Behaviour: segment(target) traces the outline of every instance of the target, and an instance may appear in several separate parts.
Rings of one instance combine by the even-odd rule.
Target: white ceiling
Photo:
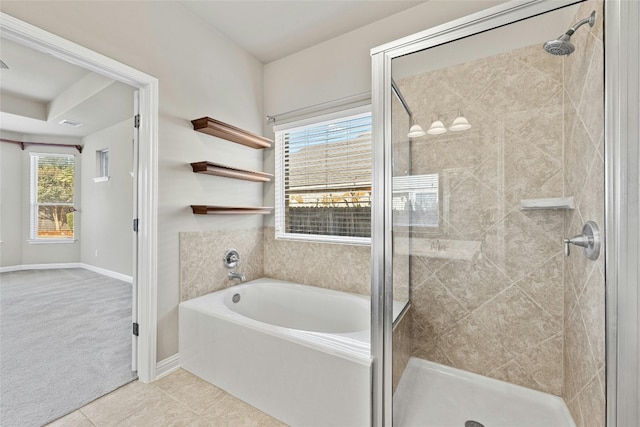
[[[10,69],[0,69],[0,130],[31,136],[44,135],[82,137],[129,118],[133,113],[133,89],[121,83],[104,79],[86,70],[32,49],[4,39],[0,39],[0,58]],[[337,1],[298,0],[294,1],[200,1],[178,0],[187,8],[264,63],[270,62],[417,5],[425,1],[377,0]],[[76,128],[58,124],[63,118],[85,124]]]
[[[5,39],[0,39],[0,58],[9,68],[0,70],[0,129],[23,135],[44,135],[78,137],[83,137],[130,118],[133,114],[133,88],[121,83],[101,76],[46,54]],[[59,124],[64,119],[84,123],[79,128]],[[30,136],[25,136],[23,140],[28,140]]]
[[[10,69],[0,69],[0,129],[35,135],[61,135],[82,137],[131,117],[133,113],[133,89],[48,55],[0,38],[0,58]],[[289,1],[270,0],[266,1],[210,1],[176,0],[263,62],[268,63],[420,4],[425,1],[378,0],[336,1],[301,0]],[[552,24],[548,22],[535,22],[531,30],[538,35],[546,33],[549,38],[564,30],[567,13]],[[397,77],[415,72],[417,56],[416,60],[398,61],[394,66]],[[82,127],[74,128],[57,124],[62,118],[85,123]],[[449,58],[450,62],[468,60],[469,49],[462,49],[459,55]],[[530,31],[520,30],[505,37],[518,38]],[[484,49],[475,45],[470,49],[477,54]]]
[[[183,5],[264,63],[268,63],[366,25],[425,2],[425,0],[417,1],[386,0],[328,1],[308,0],[286,1],[216,1],[179,0]]]

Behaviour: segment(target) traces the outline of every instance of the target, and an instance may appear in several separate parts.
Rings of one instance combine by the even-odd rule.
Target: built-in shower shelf
[[[273,208],[271,207],[248,207],[226,206],[200,205],[191,205],[194,214],[205,215],[213,215],[236,214],[270,214]]]
[[[194,130],[200,132],[257,149],[270,148],[273,141],[267,138],[250,132],[236,127],[232,125],[207,117],[191,120]]]
[[[192,168],[194,173],[198,173],[232,178],[258,182],[269,182],[274,175],[268,173],[257,171],[241,169],[217,163],[206,161],[197,162],[191,163]]]
[[[566,209],[575,209],[574,197],[572,196],[570,197],[542,198],[536,199],[522,199],[520,204],[522,210]]]

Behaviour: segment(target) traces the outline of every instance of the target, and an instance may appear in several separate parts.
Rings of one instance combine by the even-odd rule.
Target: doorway
[[[134,201],[138,208],[138,230],[136,237],[138,259],[132,275],[138,289],[134,293],[134,302],[138,317],[138,336],[134,355],[140,381],[147,382],[155,379],[156,359],[156,306],[155,293],[156,257],[155,250],[156,244],[157,162],[157,129],[158,111],[157,102],[158,84],[157,79],[49,33],[2,13],[0,27],[3,39],[56,57],[92,72],[100,76],[112,79],[119,85],[127,85],[136,89],[139,97],[139,149],[136,157],[137,167],[136,181]],[[129,230],[133,230],[132,217],[125,226]]]

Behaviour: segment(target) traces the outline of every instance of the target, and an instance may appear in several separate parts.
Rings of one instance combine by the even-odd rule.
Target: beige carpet
[[[66,414],[135,379],[137,374],[131,371],[131,284],[114,279],[83,269],[59,269],[55,270],[34,270],[0,273],[0,425],[4,427],[19,427],[39,426]]]

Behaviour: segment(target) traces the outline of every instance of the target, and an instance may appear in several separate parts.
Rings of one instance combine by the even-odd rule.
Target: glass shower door
[[[384,113],[385,152],[374,158],[384,164],[385,231],[374,242],[374,256],[381,239],[389,262],[383,265],[385,330],[387,351],[373,354],[384,359],[384,391],[376,402],[386,408],[377,417],[389,425],[452,425],[529,424],[533,418],[541,425],[571,425],[572,420],[589,411],[591,418],[604,422],[604,255],[588,261],[578,249],[564,256],[563,238],[579,234],[588,219],[604,227],[602,40],[602,2],[592,1],[546,13],[543,2],[529,10],[502,10],[475,27],[452,27],[449,39],[440,31],[420,36],[413,47],[404,42],[398,47],[382,49],[374,59],[379,68],[378,87],[390,95],[376,96]],[[551,55],[542,45],[574,25],[573,55]],[[408,301],[402,315],[388,306]],[[411,124],[419,124],[425,132],[408,135]],[[596,18],[591,26],[588,18],[594,10]],[[558,411],[551,409],[559,401]]]

